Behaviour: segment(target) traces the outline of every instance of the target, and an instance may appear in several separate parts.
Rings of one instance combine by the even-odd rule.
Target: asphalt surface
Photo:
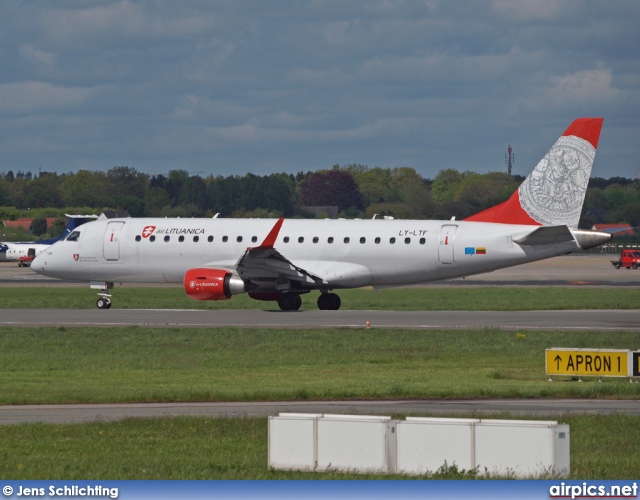
[[[457,329],[499,327],[508,330],[535,329],[574,330],[596,330],[610,331],[629,330],[640,331],[640,310],[583,310],[539,311],[331,311],[308,310],[292,312],[255,310],[154,310],[150,309],[132,310],[115,309],[101,310],[95,309],[0,309],[0,326],[92,326],[107,327],[133,325],[152,327],[186,327],[205,328],[222,327],[283,328],[297,329],[314,328],[365,328],[368,321],[371,328]]]
[[[0,425],[30,422],[59,423],[77,423],[95,421],[110,421],[128,418],[153,418],[173,416],[241,417],[265,417],[283,412],[304,413],[381,415],[388,416],[398,413],[408,415],[487,415],[506,414],[515,416],[534,415],[547,415],[557,417],[570,414],[619,414],[640,415],[640,401],[580,400],[412,400],[390,401],[317,401],[196,403],[101,404],[69,405],[16,405],[0,406]]]

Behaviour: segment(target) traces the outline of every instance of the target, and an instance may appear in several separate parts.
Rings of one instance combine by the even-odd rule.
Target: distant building
[[[11,228],[20,228],[27,232],[31,232],[31,225],[34,219],[35,218],[19,218],[15,221],[9,220],[3,220],[4,227]],[[47,229],[48,229],[55,219],[56,218],[46,218]]]

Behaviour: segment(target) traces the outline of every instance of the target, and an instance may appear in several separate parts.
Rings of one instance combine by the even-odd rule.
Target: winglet
[[[285,218],[280,218],[276,223],[262,243],[257,247],[254,248],[259,249],[269,249],[274,247],[277,238]]]

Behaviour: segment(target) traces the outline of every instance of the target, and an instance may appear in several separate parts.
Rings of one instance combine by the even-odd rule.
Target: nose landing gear
[[[110,309],[112,304],[110,297],[109,290],[113,288],[113,283],[109,282],[93,282],[93,280],[90,284],[90,288],[95,289],[99,289],[100,291],[98,294],[99,298],[97,299],[96,304],[97,308],[102,309]]]
[[[99,298],[98,297],[96,304],[99,309],[110,309],[112,304],[111,305],[111,301],[108,296],[104,296]]]

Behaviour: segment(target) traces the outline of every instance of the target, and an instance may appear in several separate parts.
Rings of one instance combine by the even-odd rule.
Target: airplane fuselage
[[[581,250],[575,240],[549,245],[521,246],[513,240],[532,231],[532,226],[458,221],[400,220],[288,220],[284,222],[273,246],[299,268],[313,270],[314,275],[322,279],[322,283],[307,280],[302,288],[315,289],[348,288],[366,286],[397,286],[471,275]],[[62,240],[53,246],[54,252],[45,252],[33,264],[41,274],[63,279],[114,282],[180,283],[189,269],[203,267],[232,270],[247,248],[260,245],[274,225],[275,219],[197,219],[127,218],[101,220],[85,224],[77,241]]]

